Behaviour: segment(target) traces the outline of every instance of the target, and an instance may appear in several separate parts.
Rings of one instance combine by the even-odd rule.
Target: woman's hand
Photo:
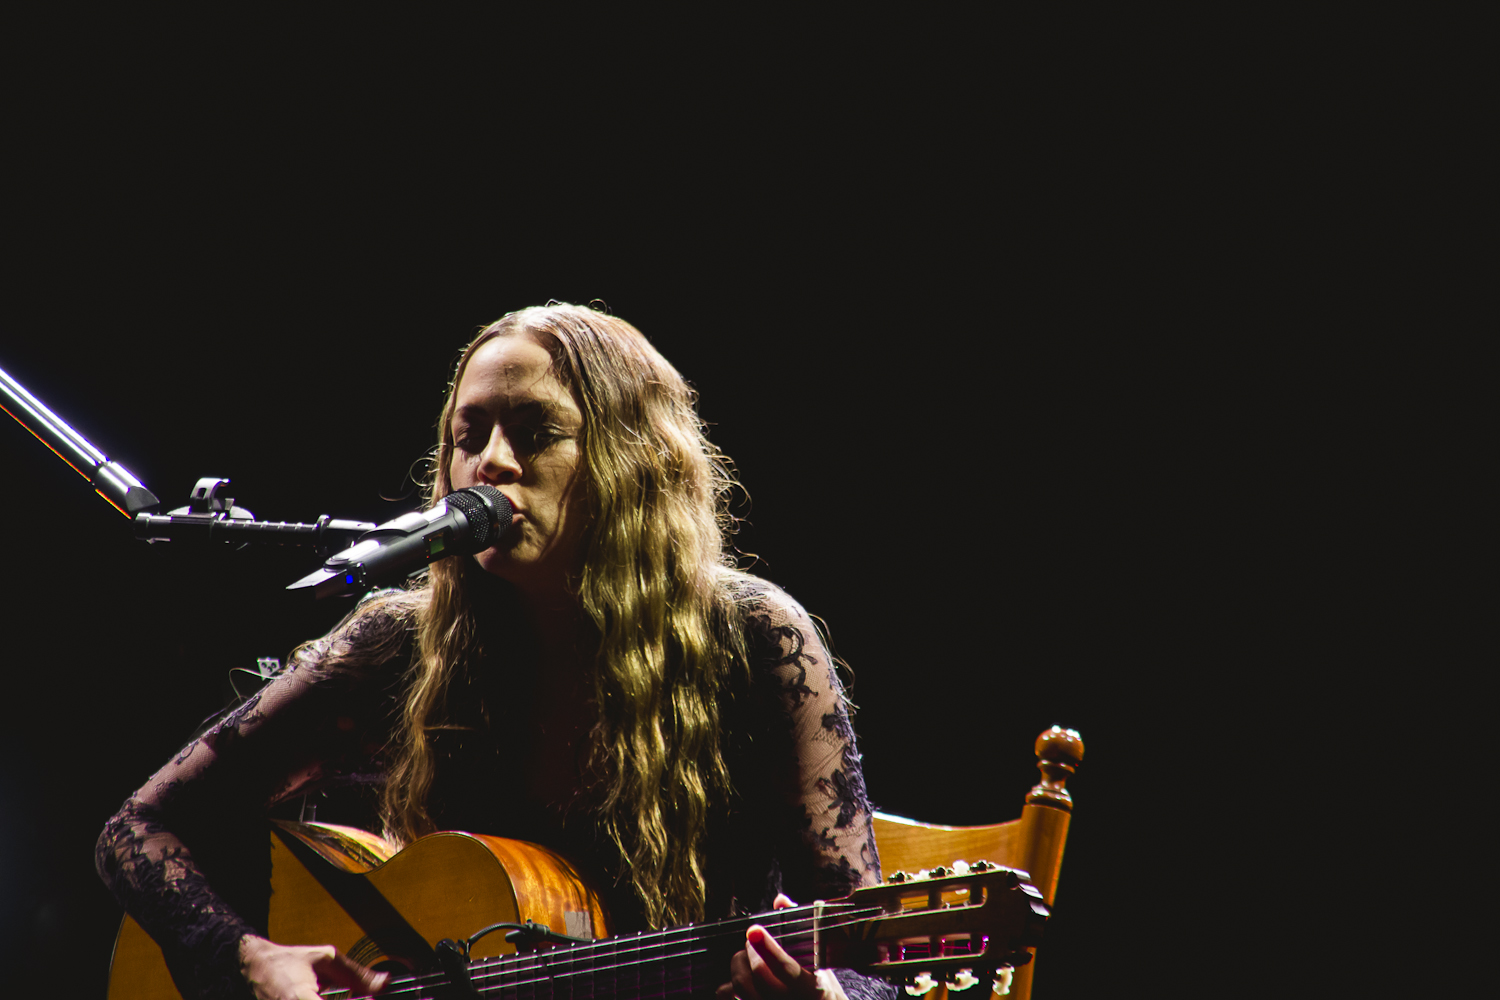
[[[731,982],[721,985],[717,991],[718,1000],[847,1000],[842,987],[828,970],[813,970],[803,967],[784,950],[770,933],[761,925],[753,924],[746,931],[746,948],[736,953],[731,960]],[[784,894],[779,894],[772,905],[776,910],[797,905]]]
[[[299,947],[278,945],[263,938],[247,935],[240,939],[241,970],[258,1000],[320,1000],[319,989],[343,988],[351,990],[355,996],[366,996],[378,993],[385,987],[389,977],[387,973],[373,971],[343,956],[332,946]]]

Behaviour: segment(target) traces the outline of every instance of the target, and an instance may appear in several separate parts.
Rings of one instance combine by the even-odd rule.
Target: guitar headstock
[[[1026,949],[1039,943],[1049,911],[1027,872],[979,860],[913,873],[893,872],[884,884],[858,890],[845,901],[852,908],[843,933],[847,950],[840,959],[880,977],[909,985],[908,992],[919,992],[947,979],[950,990],[961,989],[1000,976],[1003,969],[1025,964],[1032,956]],[[864,915],[863,909],[877,907],[877,915]]]

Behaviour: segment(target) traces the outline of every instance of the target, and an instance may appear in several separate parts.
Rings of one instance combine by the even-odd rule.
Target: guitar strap
[[[407,957],[416,963],[418,969],[438,968],[438,956],[426,941],[385,897],[364,876],[337,870],[298,837],[273,824],[271,829],[293,855],[385,954]]]

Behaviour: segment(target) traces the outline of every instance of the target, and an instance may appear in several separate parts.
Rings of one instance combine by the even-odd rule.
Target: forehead
[[[528,403],[545,403],[549,408],[577,414],[578,409],[568,389],[555,377],[550,352],[530,333],[519,333],[490,339],[477,349],[466,365],[456,393],[457,409],[478,406],[488,410],[504,410]]]

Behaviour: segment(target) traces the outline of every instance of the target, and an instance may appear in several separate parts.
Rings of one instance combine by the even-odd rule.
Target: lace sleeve
[[[761,792],[769,797],[761,806],[783,817],[782,854],[778,859],[785,891],[794,898],[838,898],[861,886],[879,883],[881,875],[872,822],[849,705],[822,639],[805,611],[786,594],[766,586],[745,606],[751,642],[752,678],[770,737],[756,764]]]
[[[265,811],[281,799],[338,780],[379,781],[379,751],[387,738],[389,693],[395,657],[403,629],[394,617],[369,611],[355,615],[327,638],[300,649],[287,671],[185,748],[130,797],[106,825],[95,850],[98,872],[123,906],[161,946],[176,984],[185,997],[249,997],[239,971],[238,942],[245,933],[266,934],[269,869]]]
[[[770,821],[757,832],[779,846],[771,860],[768,884],[756,908],[765,910],[777,890],[800,902],[839,898],[860,887],[881,882],[881,867],[849,703],[823,640],[807,613],[785,593],[757,581],[758,587],[738,594],[749,628],[752,680],[763,717],[759,735],[762,746],[744,783],[736,780],[743,790],[763,797],[757,807]],[[838,968],[834,974],[851,1000],[895,1000],[897,990],[885,981]]]

